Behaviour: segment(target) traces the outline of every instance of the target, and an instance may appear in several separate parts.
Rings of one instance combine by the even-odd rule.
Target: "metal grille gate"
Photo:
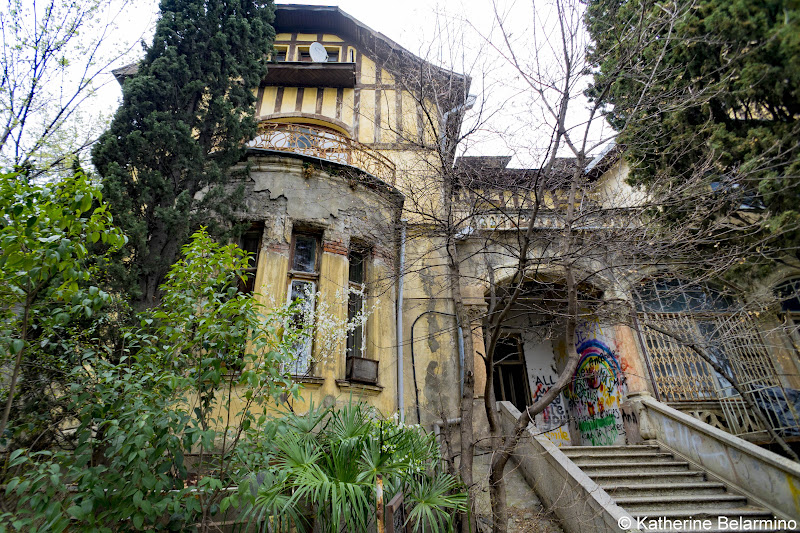
[[[639,315],[645,352],[652,369],[654,384],[662,401],[673,403],[706,402],[710,400],[718,402],[731,433],[757,441],[769,441],[766,427],[748,407],[733,385],[723,376],[719,374],[690,347],[676,338],[683,339],[701,346],[715,362],[738,381],[739,387],[760,409],[770,426],[784,437],[800,437],[800,418],[797,413],[798,399],[792,390],[787,392],[781,384],[767,350],[755,324],[748,316],[729,313],[663,313],[641,312]],[[673,334],[674,337],[648,327],[648,323]]]

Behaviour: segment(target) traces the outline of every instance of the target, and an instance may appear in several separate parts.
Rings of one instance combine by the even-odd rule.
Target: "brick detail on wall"
[[[386,247],[376,245],[372,249],[373,259],[377,260],[382,261],[388,266],[392,266],[394,261],[394,255],[390,249]]]
[[[348,254],[348,250],[344,243],[340,241],[331,241],[325,240],[323,246],[324,252],[347,256]]]
[[[264,248],[266,251],[280,253],[284,254],[289,252],[289,244],[284,242],[268,242]]]

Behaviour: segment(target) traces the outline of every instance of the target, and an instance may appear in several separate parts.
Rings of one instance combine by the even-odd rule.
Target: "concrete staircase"
[[[572,446],[560,448],[578,467],[615,499],[616,503],[635,518],[645,517],[649,520],[656,520],[661,517],[671,520],[656,529],[668,531],[713,531],[724,530],[777,531],[757,527],[732,528],[730,520],[771,520],[775,518],[771,511],[752,502],[748,498],[672,453],[657,445],[637,445],[633,446]],[[690,527],[674,527],[676,520],[700,520],[711,520],[711,528],[707,529],[698,522],[680,522]],[[700,525],[693,528],[690,524]]]

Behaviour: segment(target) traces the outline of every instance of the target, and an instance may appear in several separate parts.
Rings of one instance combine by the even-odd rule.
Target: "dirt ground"
[[[563,533],[556,518],[551,514],[545,511],[540,501],[518,470],[514,462],[510,460],[505,471],[507,498],[509,510],[509,531],[513,533]],[[488,479],[491,454],[487,452],[476,451],[474,462],[474,478],[479,484],[479,492],[477,500],[479,516],[478,520],[479,528],[486,532],[491,531],[491,508],[489,496]]]

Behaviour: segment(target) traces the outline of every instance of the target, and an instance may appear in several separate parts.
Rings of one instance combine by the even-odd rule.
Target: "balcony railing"
[[[258,136],[248,143],[249,147],[297,153],[355,167],[376,177],[388,184],[394,185],[395,175],[395,166],[388,158],[364,145],[333,131],[308,125],[276,123],[261,123],[259,127]]]
[[[502,210],[481,212],[471,214],[465,210],[460,214],[464,219],[471,217],[472,221],[471,225],[474,229],[489,230],[511,230],[516,231],[528,229],[531,221],[531,210],[509,208],[506,212]],[[631,214],[621,210],[602,210],[595,207],[596,211],[589,211],[581,216],[581,210],[577,210],[576,216],[578,217],[573,225],[573,229],[590,230],[629,228],[633,231],[637,226],[636,220]],[[561,211],[543,209],[539,212],[533,226],[538,229],[546,229],[559,230],[565,227],[566,208]]]

